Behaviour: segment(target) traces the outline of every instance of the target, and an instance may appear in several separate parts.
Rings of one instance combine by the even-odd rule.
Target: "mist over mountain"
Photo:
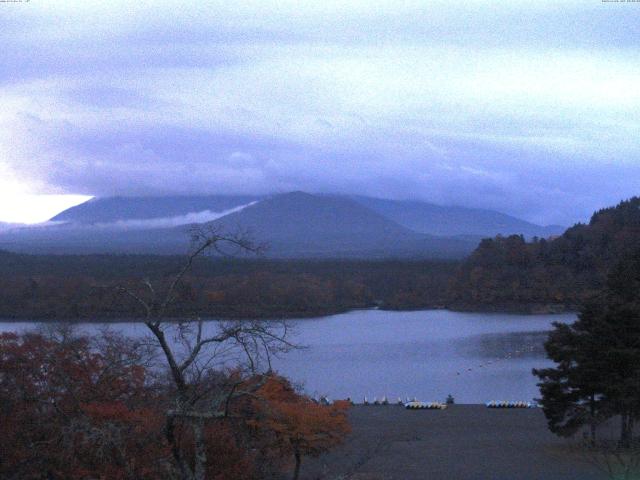
[[[156,197],[117,197],[95,198],[79,205],[70,208],[53,217],[50,221],[62,221],[86,224],[107,223],[128,220],[142,220],[177,217],[204,211],[221,212],[259,200],[258,196],[211,195],[209,196],[178,196]]]
[[[312,195],[301,191],[269,196],[226,196],[120,197],[97,198],[68,209],[52,218],[49,223],[34,227],[13,228],[0,233],[0,248],[28,253],[91,253],[184,254],[189,248],[189,230],[194,225],[208,225],[223,231],[249,231],[256,241],[269,244],[267,255],[272,257],[331,258],[461,258],[470,253],[482,237],[514,233],[543,236],[558,231],[553,227],[542,227],[494,211],[438,206],[422,202],[388,200],[340,195]]]

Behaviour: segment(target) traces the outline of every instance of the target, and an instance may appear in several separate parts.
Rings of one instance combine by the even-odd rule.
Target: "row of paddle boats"
[[[501,402],[497,401],[486,402],[486,408],[533,408],[536,406],[529,402],[517,401],[513,402],[505,401]],[[412,401],[404,404],[405,408],[410,409],[434,409],[443,410],[447,408],[447,403],[433,402],[428,403],[416,401]]]
[[[443,410],[447,408],[447,404],[438,402],[428,402],[430,403],[415,401],[411,401],[404,405],[406,409],[418,409],[439,410]]]
[[[407,397],[405,401],[398,397],[396,402],[390,402],[388,398],[384,396],[379,399],[375,396],[371,402],[366,396],[363,399],[362,405],[367,406],[391,405],[393,404],[403,406],[408,409],[437,409],[442,410],[446,408],[448,404],[454,402],[426,402],[418,401],[416,397],[411,398]],[[535,408],[537,405],[530,402],[520,401],[497,401],[493,400],[485,404],[487,408]],[[315,402],[324,405],[331,405],[333,402],[327,397],[323,396],[318,399],[314,399]],[[347,399],[353,406],[355,403],[350,397]]]
[[[491,401],[486,403],[486,408],[532,408],[536,406],[529,402],[519,401]]]
[[[363,405],[390,405],[394,403],[397,405],[405,405],[411,402],[419,402],[415,396],[411,400],[408,396],[404,402],[399,396],[396,402],[392,402],[385,395],[380,399],[374,396],[372,401],[369,401],[366,395],[363,400]],[[353,404],[354,402],[349,398],[348,400]]]

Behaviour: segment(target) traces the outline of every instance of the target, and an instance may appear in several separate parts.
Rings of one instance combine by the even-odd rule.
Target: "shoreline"
[[[266,321],[316,319],[358,311],[376,310],[390,312],[412,312],[442,310],[460,313],[478,313],[506,315],[539,315],[576,314],[578,309],[567,306],[560,308],[555,308],[536,305],[537,308],[527,307],[529,308],[471,307],[434,305],[430,306],[411,308],[384,308],[384,306],[374,306],[347,308],[329,309],[325,311],[303,312],[291,312],[281,315],[267,316],[256,316],[212,315],[205,313],[199,316],[206,321],[230,321],[239,320],[243,321],[260,320]],[[59,318],[45,317],[41,318],[27,317],[0,317],[0,323],[69,323],[74,324],[117,323],[143,323],[145,318],[135,317],[111,317],[73,318]],[[176,322],[188,317],[174,317],[163,320],[169,322]]]

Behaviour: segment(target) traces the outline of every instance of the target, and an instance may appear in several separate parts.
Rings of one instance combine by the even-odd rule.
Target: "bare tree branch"
[[[141,290],[118,284],[114,291],[135,301],[144,311],[144,323],[161,351],[175,390],[173,405],[166,412],[165,436],[182,480],[203,480],[207,460],[204,433],[204,422],[231,417],[231,402],[243,396],[255,397],[255,393],[265,384],[269,377],[272,355],[297,347],[287,339],[289,330],[285,322],[234,321],[214,323],[215,332],[208,332],[202,319],[196,316],[192,318],[182,316],[179,322],[169,322],[168,315],[179,296],[179,292],[198,258],[210,252],[225,257],[243,254],[261,254],[266,246],[253,243],[247,232],[239,231],[235,234],[226,234],[211,226],[201,226],[191,230],[191,249],[183,265],[167,279],[166,288],[156,285],[148,278],[141,279]],[[221,370],[233,352],[243,355],[253,379],[249,384],[240,372],[227,377]],[[176,434],[185,426],[190,427],[195,443],[191,458],[186,458]],[[259,375],[261,358],[266,358],[267,374]],[[167,336],[171,329],[175,331],[176,337]],[[241,362],[241,357],[231,357],[236,362]]]

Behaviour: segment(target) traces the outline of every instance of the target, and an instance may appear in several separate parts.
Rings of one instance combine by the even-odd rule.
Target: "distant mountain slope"
[[[435,237],[412,231],[348,198],[322,196],[295,192],[268,197],[258,201],[253,197],[200,197],[196,199],[120,198],[91,201],[55,216],[50,225],[14,229],[0,234],[0,248],[25,253],[83,254],[96,253],[183,254],[188,250],[190,225],[186,224],[187,212],[203,208],[218,209],[229,207],[240,208],[209,223],[226,231],[249,230],[257,241],[269,243],[267,255],[272,257],[327,258],[460,258],[470,253],[477,243],[477,239]],[[173,223],[167,219],[182,220]]]
[[[602,287],[610,269],[624,257],[640,250],[640,197],[635,197],[614,207],[602,209],[595,213],[588,224],[576,224],[554,240],[526,243],[522,237],[514,236],[484,240],[461,267],[452,285],[452,305],[461,308],[519,309],[526,310],[551,306],[563,308],[574,308]]]
[[[526,237],[538,236],[544,238],[562,233],[565,229],[560,226],[540,226],[496,211],[454,206],[441,206],[419,201],[408,201],[390,200],[354,195],[353,199],[359,203],[412,230],[433,235],[449,236],[464,235],[491,237],[498,235],[522,234]]]
[[[188,247],[188,225],[211,222],[224,229],[246,228],[252,231],[256,239],[270,244],[269,255],[277,257],[385,257],[460,258],[470,253],[482,237],[496,234],[521,233],[528,237],[536,235],[542,237],[558,232],[558,228],[537,226],[510,216],[487,210],[437,206],[423,202],[386,200],[367,197],[354,197],[331,195],[309,195],[302,191],[265,197],[208,195],[204,196],[140,197],[97,198],[68,209],[52,218],[50,225],[0,229],[0,248],[23,252],[56,253],[137,253],[182,254]]]
[[[412,231],[348,198],[294,192],[268,197],[258,201],[251,197],[235,197],[225,203],[221,200],[212,207],[211,201],[183,202],[174,208],[169,200],[112,199],[98,200],[84,204],[84,208],[71,209],[55,217],[53,225],[34,228],[21,228],[0,234],[0,247],[11,251],[49,253],[137,253],[182,254],[187,250],[189,224],[172,227],[158,220],[158,215],[185,215],[186,209],[244,206],[239,210],[212,221],[210,225],[227,231],[250,230],[257,241],[269,243],[268,255],[273,257],[356,258],[414,257],[419,258],[460,258],[471,252],[477,243],[477,239],[436,237]],[[154,202],[159,202],[162,207],[153,212],[147,211]],[[154,215],[156,219],[144,218],[143,214]]]
[[[189,238],[186,226],[181,227],[144,229],[139,228],[127,229],[111,226],[99,226],[68,223],[70,224],[55,224],[47,226],[17,228],[4,232],[0,232],[0,249],[15,252],[37,254],[105,254],[113,253],[138,254],[155,254],[162,255],[187,253],[189,246]]]
[[[0,222],[0,232],[6,231],[17,227],[21,225],[19,224],[3,222]]]
[[[534,236],[545,237],[561,234],[565,228],[558,226],[540,226],[496,211],[452,206],[441,206],[419,201],[404,201],[390,200],[361,196],[334,196],[324,195],[321,197],[348,198],[398,224],[416,232],[442,236],[491,237],[497,235],[522,234],[529,238]],[[208,211],[221,213],[269,197],[230,195],[209,195],[205,196],[135,197],[120,197],[96,198],[68,209],[52,218],[54,222],[71,222],[79,224],[96,224],[142,220],[167,219],[192,215],[192,222],[200,222],[199,217],[195,214]],[[181,223],[189,223],[189,217],[185,217]],[[154,222],[148,222],[150,227]]]
[[[214,221],[212,225],[227,230],[237,228],[247,228],[258,238],[270,243],[270,253],[276,256],[372,256],[376,257],[393,256],[405,256],[459,257],[470,251],[469,246],[475,244],[467,240],[437,238],[412,231],[348,198],[295,192],[274,196]]]
[[[258,200],[259,196],[236,196],[211,195],[209,196],[180,196],[158,197],[118,197],[96,198],[68,209],[55,216],[50,220],[55,222],[60,221],[80,223],[84,224],[107,223],[128,220],[144,220],[182,216],[203,211],[222,212]]]

